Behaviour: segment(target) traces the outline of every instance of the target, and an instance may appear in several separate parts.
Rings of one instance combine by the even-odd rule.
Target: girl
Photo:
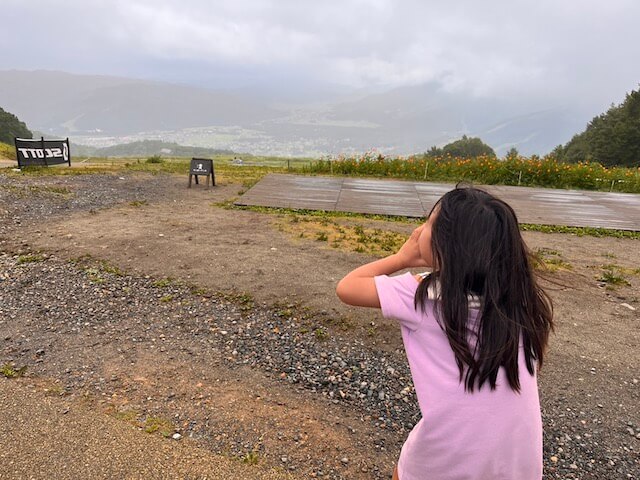
[[[381,308],[383,316],[398,319],[422,417],[409,435],[402,449],[394,477],[403,480],[540,480],[542,476],[542,426],[536,375],[542,362],[550,331],[553,327],[551,300],[536,283],[528,250],[520,234],[515,213],[506,203],[479,189],[458,187],[443,196],[433,208],[425,224],[416,229],[397,253],[355,269],[339,282],[337,292],[340,299],[350,305]],[[408,273],[391,277],[387,275],[412,267],[428,267],[433,273],[414,276]]]

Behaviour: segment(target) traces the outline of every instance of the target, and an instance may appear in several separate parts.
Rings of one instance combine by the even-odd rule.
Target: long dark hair
[[[531,255],[519,231],[517,218],[512,208],[503,201],[479,189],[467,186],[459,186],[442,197],[434,207],[430,215],[435,215],[432,225],[431,244],[434,262],[434,272],[420,283],[415,298],[415,306],[424,312],[430,284],[435,287],[436,294],[434,310],[437,320],[447,336],[467,391],[473,392],[475,386],[480,390],[487,380],[491,389],[495,389],[499,368],[504,367],[509,384],[514,391],[519,392],[518,354],[521,340],[523,344],[527,371],[534,376],[536,361],[541,367],[550,332],[553,328],[553,311],[550,298],[537,283],[532,266]],[[478,325],[469,325],[469,296],[479,296],[480,306]],[[477,332],[477,342],[469,342],[469,330]]]

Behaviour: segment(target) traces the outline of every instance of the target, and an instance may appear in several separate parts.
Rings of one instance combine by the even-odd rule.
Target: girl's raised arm
[[[381,308],[374,280],[375,275],[388,275],[407,268],[429,266],[421,256],[419,245],[420,234],[425,227],[424,225],[414,230],[414,231],[398,252],[387,257],[364,265],[347,274],[338,284],[336,292],[341,301],[350,305],[377,308]]]

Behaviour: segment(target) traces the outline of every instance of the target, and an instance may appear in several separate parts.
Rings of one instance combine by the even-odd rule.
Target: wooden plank
[[[416,217],[425,217],[440,197],[456,186],[451,184],[339,177],[304,176],[277,174],[269,174],[242,196],[235,204],[300,209],[308,209]],[[640,231],[640,195],[630,194],[508,186],[478,186],[504,200],[514,208],[520,222],[525,223],[618,229]]]

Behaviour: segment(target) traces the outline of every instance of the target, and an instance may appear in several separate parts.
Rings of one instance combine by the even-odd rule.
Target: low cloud
[[[329,0],[325,2],[303,2],[292,0],[245,0],[234,2],[195,0],[118,0],[113,2],[82,0],[26,3],[18,0],[4,0],[3,5],[3,27],[0,38],[5,46],[3,68],[54,69],[76,72],[151,77],[161,80],[175,77],[171,67],[191,65],[199,75],[233,78],[236,72],[250,72],[256,84],[276,71],[294,72],[295,77],[361,87],[374,85],[393,87],[437,81],[450,91],[461,90],[482,96],[546,96],[557,100],[602,102],[620,99],[624,92],[636,87],[640,78],[640,33],[635,24],[640,15],[640,3],[630,0],[580,0],[525,2],[498,0],[490,2],[461,1],[379,0]]]

